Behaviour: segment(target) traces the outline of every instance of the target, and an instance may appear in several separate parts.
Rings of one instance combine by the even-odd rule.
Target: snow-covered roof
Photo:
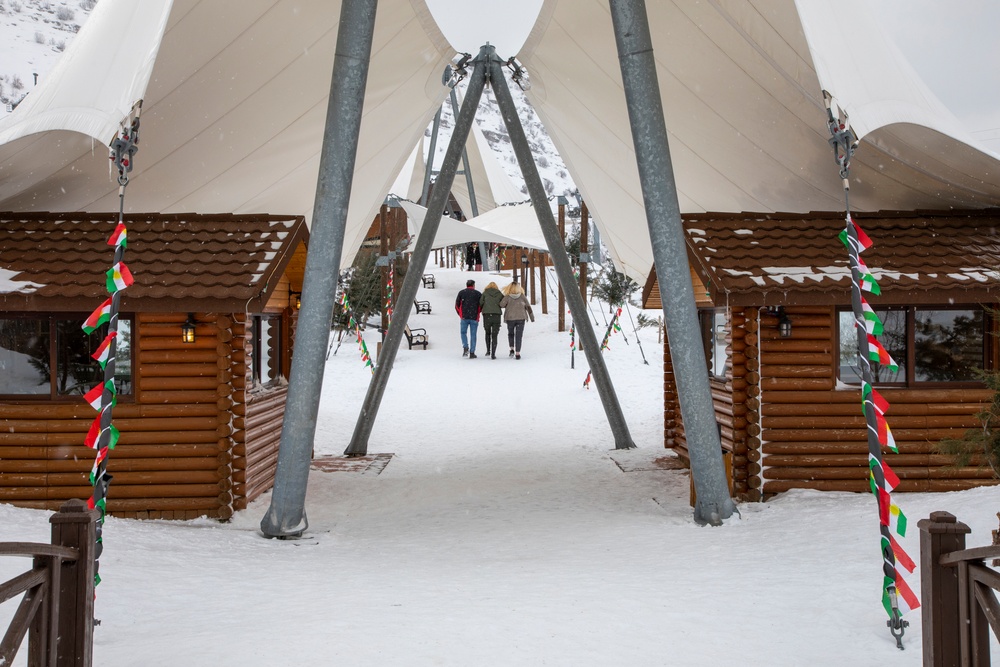
[[[271,0],[233,10],[224,4],[205,0],[159,0],[130,15],[131,0],[104,0],[69,48],[65,62],[0,125],[0,208],[16,210],[117,210],[117,184],[109,178],[102,144],[110,140],[115,120],[143,96],[141,145],[127,198],[129,210],[265,213],[311,217],[340,3],[320,0]],[[821,91],[828,89],[863,138],[852,167],[851,202],[856,210],[974,208],[1000,205],[999,160],[977,148],[870,21],[864,0],[844,0],[838,21],[819,0],[751,0],[735,3],[667,1],[647,3],[681,211],[782,211],[839,210],[845,197],[829,145]],[[616,265],[638,281],[645,279],[652,258],[608,6],[601,0],[547,0],[520,57],[532,77],[529,95],[596,218]],[[379,5],[342,261],[349,263],[397,174],[448,91],[440,79],[453,54],[422,0],[383,0]],[[91,122],[90,106],[101,110],[102,123]]]

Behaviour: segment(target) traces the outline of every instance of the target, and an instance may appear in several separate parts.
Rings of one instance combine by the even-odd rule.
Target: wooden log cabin
[[[790,489],[868,491],[868,450],[866,424],[862,411],[857,346],[852,314],[848,252],[837,236],[845,229],[843,212],[800,214],[686,214],[683,220],[714,406],[724,450],[731,453],[734,495],[742,500],[760,500]],[[1000,209],[983,211],[858,213],[852,217],[874,242],[861,256],[880,284],[881,296],[865,295],[886,327],[879,339],[899,365],[898,372],[874,363],[875,386],[891,406],[886,416],[900,453],[882,452],[902,480],[898,491],[950,491],[998,483],[988,466],[956,467],[952,458],[938,453],[936,444],[980,425],[974,415],[993,397],[975,372],[999,368],[998,321],[992,312],[1000,300]],[[687,446],[668,342],[664,343],[664,444],[686,458]],[[644,285],[643,306],[662,309],[655,270]]]
[[[112,477],[106,509],[116,516],[147,518],[229,517],[273,485],[308,232],[302,217],[253,215],[133,214],[127,216],[128,243],[124,258],[136,281],[122,293],[116,377],[119,399],[112,415],[121,437],[107,464]],[[117,224],[117,213],[0,213],[0,501],[26,507],[56,509],[65,499],[90,497],[88,475],[95,455],[83,442],[95,413],[80,395],[102,380],[102,370],[89,356],[105,335],[104,326],[88,337],[81,329],[82,322],[107,296],[105,276],[114,255],[106,241]],[[182,340],[182,330],[193,323],[193,339]]]

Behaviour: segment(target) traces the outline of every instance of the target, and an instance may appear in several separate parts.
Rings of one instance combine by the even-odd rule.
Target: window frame
[[[270,389],[280,385],[288,376],[287,362],[284,352],[284,342],[287,335],[285,327],[286,318],[283,312],[264,312],[249,314],[251,325],[251,362],[249,371],[251,387],[254,391]],[[277,363],[276,376],[266,382],[262,382],[261,375],[262,368],[261,361],[262,338],[261,333],[262,322],[272,320],[277,321],[276,334],[277,339],[273,356]]]
[[[726,350],[729,346],[727,342],[721,347],[724,359],[721,365],[721,374],[716,374],[716,352],[719,348],[715,339],[717,333],[716,329],[718,325],[717,318],[721,318],[723,333],[727,333],[729,321],[726,308],[699,308],[698,313],[699,325],[703,348],[706,359],[708,378],[720,381],[726,381],[731,373],[732,361]]]
[[[948,381],[916,381],[916,312],[921,311],[982,311],[981,349],[982,369],[991,372],[996,366],[996,355],[998,347],[992,334],[996,329],[995,317],[991,314],[990,309],[979,304],[919,304],[915,305],[879,304],[874,310],[893,310],[905,312],[905,359],[896,360],[905,364],[905,376],[902,381],[892,382],[875,381],[874,386],[888,388],[911,389],[972,389],[985,387],[984,381],[972,380]],[[841,365],[840,361],[841,339],[840,321],[842,313],[854,313],[851,306],[837,306],[834,311],[834,347],[833,364],[834,376],[837,382],[852,388],[860,387],[860,382],[850,382],[841,378]]]
[[[77,322],[81,327],[90,313],[42,311],[37,312],[11,311],[0,311],[0,320],[23,320],[48,321],[49,329],[48,351],[49,355],[49,391],[45,394],[24,394],[0,392],[0,401],[7,403],[22,402],[74,403],[82,400],[84,394],[59,394],[57,387],[57,379],[53,376],[57,373],[60,353],[58,344],[59,334],[56,322],[61,321]],[[117,401],[126,403],[134,402],[137,384],[135,354],[138,349],[138,332],[135,313],[119,313],[119,321],[129,321],[131,336],[130,346],[132,352],[130,358],[130,369],[131,386],[128,392],[120,392],[116,394]],[[106,325],[101,325],[100,331],[106,331]],[[98,366],[98,361],[93,361],[94,366]]]

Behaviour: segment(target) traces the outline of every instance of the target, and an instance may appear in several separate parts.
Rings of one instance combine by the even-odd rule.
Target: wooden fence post
[[[972,531],[967,525],[957,521],[955,516],[947,512],[931,512],[929,519],[921,519],[918,523],[920,534],[921,606],[923,652],[923,666],[928,667],[948,667],[959,664],[961,652],[960,645],[960,587],[958,567],[941,567],[940,562],[941,555],[965,549],[966,535]]]
[[[58,667],[92,667],[93,646],[96,527],[98,511],[88,509],[85,501],[74,499],[63,504],[58,512],[50,516],[52,544],[79,549],[79,557],[75,562],[62,564],[59,592],[52,592],[59,596],[59,636],[57,642],[57,658],[54,664]]]

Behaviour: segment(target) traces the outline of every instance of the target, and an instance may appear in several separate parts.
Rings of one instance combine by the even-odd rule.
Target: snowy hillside
[[[547,133],[541,121],[520,89],[508,81],[508,85],[519,110],[519,115],[546,191],[550,196],[567,195],[575,191],[576,187],[563,161]],[[515,184],[520,185],[527,200],[527,189],[522,185],[523,179],[492,89],[487,87],[480,101],[476,118],[477,125],[499,158],[506,172]],[[441,165],[454,122],[450,104],[445,104],[442,113],[440,134],[437,146],[435,165]],[[425,136],[429,139],[431,132],[429,128]]]
[[[2,108],[0,119],[9,111],[8,105],[13,106],[23,98],[52,68],[59,57],[88,18],[98,0],[0,0],[0,104]]]

